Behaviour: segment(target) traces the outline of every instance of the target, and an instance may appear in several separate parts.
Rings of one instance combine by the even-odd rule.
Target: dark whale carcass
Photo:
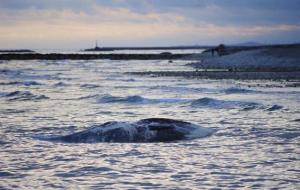
[[[169,119],[157,118],[152,118],[148,119],[144,119],[133,123],[122,122],[118,122],[114,121],[105,123],[100,125],[96,125],[86,130],[63,136],[51,138],[50,140],[73,143],[83,143],[106,142],[167,142],[205,137],[212,134],[213,130],[208,128],[204,128],[194,124],[182,121]]]

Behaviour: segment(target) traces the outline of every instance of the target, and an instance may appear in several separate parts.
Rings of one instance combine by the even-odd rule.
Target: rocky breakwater
[[[74,60],[83,60],[100,59],[121,60],[160,60],[184,59],[184,58],[192,56],[194,54],[174,54],[170,53],[152,54],[68,54],[52,53],[48,54],[32,53],[26,53],[20,54],[14,53],[16,54],[0,54],[0,60],[54,60],[63,60],[67,59]]]

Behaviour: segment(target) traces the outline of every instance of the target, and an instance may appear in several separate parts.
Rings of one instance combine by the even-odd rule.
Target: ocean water
[[[193,70],[185,65],[188,61],[149,60],[147,61],[75,60],[51,61],[31,60],[29,61],[1,61],[0,68],[0,189],[248,189],[300,189],[300,88],[280,87],[281,82],[259,81],[211,80],[188,79],[177,77],[162,77],[130,75],[125,72],[138,71]],[[212,135],[191,140],[162,143],[68,143],[40,140],[39,137],[68,134],[87,129],[91,126],[109,121],[133,122],[152,117],[176,119],[190,122],[215,131]],[[267,87],[258,86],[268,83]]]

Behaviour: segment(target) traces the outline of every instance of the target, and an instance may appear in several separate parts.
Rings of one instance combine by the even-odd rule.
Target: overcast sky
[[[300,0],[0,0],[0,48],[54,48],[84,48],[93,46],[96,39],[101,46],[154,46],[183,45],[210,45],[222,43],[237,43],[251,41],[266,43],[291,43],[300,42]]]

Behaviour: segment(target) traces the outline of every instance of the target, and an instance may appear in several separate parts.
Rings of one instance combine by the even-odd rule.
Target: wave
[[[18,100],[22,101],[33,100],[37,100],[48,99],[50,98],[44,95],[35,95],[28,91],[13,91],[15,92],[8,93],[3,96],[9,98],[7,99],[11,101]]]
[[[82,100],[87,99],[98,98],[101,96],[97,94],[95,94],[93,95],[83,96],[78,98],[72,99],[75,100]]]
[[[232,88],[228,88],[223,91],[227,94],[242,93],[251,93],[255,91],[252,90],[239,88],[235,87],[230,87]]]
[[[4,82],[0,83],[0,85],[18,85],[31,86],[42,85],[42,84],[35,81],[24,81],[22,82],[18,81],[15,81],[11,82]]]
[[[292,139],[300,137],[300,133],[298,132],[284,132],[286,133],[282,133],[278,135],[277,136],[277,137],[285,139]]]
[[[95,88],[102,87],[100,85],[92,84],[83,84],[79,86],[82,88]]]
[[[31,86],[42,85],[42,84],[35,81],[26,81],[22,82],[23,84],[23,85],[27,86]]]
[[[128,79],[123,79],[120,81],[127,82],[135,82],[136,80],[137,79],[130,78]]]
[[[148,100],[140,96],[132,96],[122,97],[107,95],[104,96],[98,100],[98,102],[103,103],[115,103],[119,102],[130,103],[141,103],[146,101]]]
[[[252,90],[246,89],[241,88],[233,87],[225,89],[221,89],[207,88],[186,87],[179,86],[175,87],[169,86],[154,86],[149,88],[152,90],[160,90],[167,91],[184,92],[193,92],[210,93],[216,93],[223,92],[227,94],[244,93],[252,93],[256,91]]]
[[[99,99],[97,98],[101,97],[101,95],[95,94],[94,95],[90,95],[84,96],[73,98],[66,98],[62,100],[78,100],[93,99]]]
[[[161,118],[148,118],[131,123],[125,122],[118,122],[116,121],[108,122],[99,125],[95,125],[90,128],[86,130],[63,136],[45,137],[35,137],[40,140],[58,141],[72,143],[84,143],[107,142],[121,142],[125,143],[132,142],[171,142],[181,140],[188,140],[198,138],[206,137],[212,135],[215,131],[214,129],[201,127],[197,125],[187,122],[177,120]]]
[[[145,98],[141,96],[136,95],[132,96],[122,97],[109,95],[105,95],[98,100],[99,103],[120,103],[139,104],[150,104],[169,103],[180,103],[185,102],[188,100],[180,99],[167,98],[157,99],[153,99]]]
[[[203,108],[226,109],[240,109],[244,111],[246,111],[256,109],[260,109],[268,111],[274,111],[279,110],[283,108],[283,106],[277,105],[264,105],[259,103],[253,102],[244,101],[226,100],[222,100],[211,98],[206,97],[194,100],[187,99],[169,98],[154,99],[146,98],[137,95],[131,96],[122,97],[109,95],[105,95],[99,98],[98,99],[99,95],[90,95],[92,96],[88,96],[80,98],[81,99],[94,98],[98,98],[97,102],[106,104],[111,103],[137,104],[187,104],[195,108]]]
[[[274,111],[283,109],[283,106],[277,105],[264,105],[259,103],[253,102],[242,101],[224,100],[220,100],[212,98],[205,97],[192,101],[190,105],[190,106],[195,107],[204,107],[220,109],[234,109],[238,108],[244,111],[252,110],[255,109],[259,109],[269,111]]]
[[[114,171],[110,168],[106,167],[98,167],[90,166],[86,166],[78,169],[65,172],[58,172],[55,176],[66,178],[67,177],[80,177],[84,175],[84,176],[91,175],[98,175],[100,173]],[[68,161],[70,160],[66,160],[66,158],[64,158],[63,157],[63,161]],[[62,159],[62,158],[58,158],[61,159]]]
[[[18,70],[3,69],[0,69],[0,74],[12,76],[16,76],[21,74],[22,71]]]
[[[278,105],[274,105],[266,109],[268,111],[274,111],[279,110],[283,108],[283,106]]]
[[[172,91],[177,92],[202,92],[213,93],[218,91],[217,89],[201,88],[188,87],[176,86],[175,87],[171,86],[154,86],[149,88],[152,90],[160,90],[170,92],[174,92]]]
[[[194,107],[201,107],[220,108],[225,108],[229,109],[234,108],[241,108],[245,110],[248,110],[258,108],[263,105],[253,102],[236,101],[226,100],[221,100],[210,98],[205,97],[205,98],[198,99],[191,102],[191,106]]]
[[[118,76],[114,77],[108,77],[104,80],[111,81],[115,81],[130,82],[134,82],[137,80],[132,78],[127,78],[123,79],[125,78],[121,78]]]
[[[62,87],[71,86],[68,84],[63,82],[60,82],[56,83],[52,86],[57,87]]]

